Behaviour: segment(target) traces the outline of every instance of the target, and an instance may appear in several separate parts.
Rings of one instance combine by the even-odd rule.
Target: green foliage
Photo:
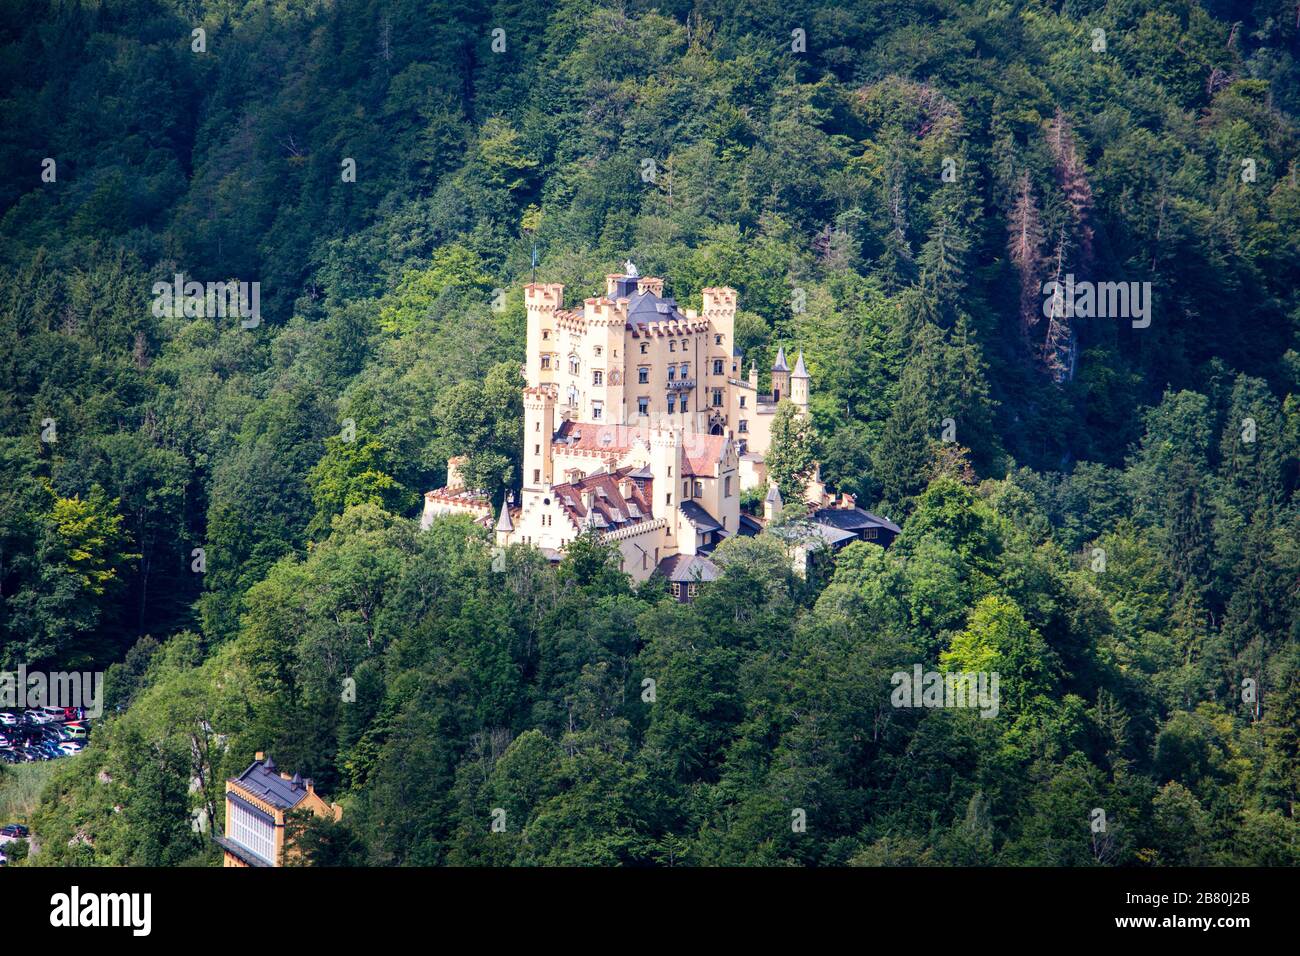
[[[799,4],[781,14],[810,25],[808,51],[795,56],[769,9],[737,2],[660,9],[597,3],[369,4],[46,4],[12,0],[3,33],[0,176],[0,664],[108,670],[109,711],[81,756],[0,776],[0,795],[32,819],[36,865],[210,865],[220,857],[193,825],[221,826],[223,782],[264,749],[347,806],[342,825],[300,820],[304,863],[355,864],[862,865],[1295,865],[1300,762],[1299,662],[1300,226],[1294,15],[1269,6],[941,3],[902,14],[871,4]],[[456,455],[467,483],[499,503],[520,473],[523,304],[535,244],[539,280],[565,282],[570,303],[600,290],[603,275],[629,256],[688,307],[710,285],[737,288],[736,347],[766,377],[777,344],[802,348],[812,373],[809,419],[778,410],[768,467],[794,511],[811,471],[905,529],[888,551],[866,541],[820,557],[807,578],[791,569],[798,513],[758,537],[731,536],[712,553],[721,577],[683,606],[656,579],[633,589],[612,547],[586,534],[556,564],[526,545],[492,556],[490,533],[461,517],[416,530],[415,506]],[[1083,279],[1153,283],[1152,325],[1080,319],[1066,338],[1073,374],[1047,373],[1039,281],[1056,260]],[[889,706],[892,675],[915,666],[1000,672],[1000,716]],[[152,313],[150,288],[174,275],[261,282],[262,325]],[[177,44],[196,16],[209,25],[209,53],[195,58]],[[513,22],[508,56],[485,55],[485,22]],[[1037,227],[1009,254],[1008,231],[1018,209]],[[1089,828],[1092,808],[1108,808],[1106,836]],[[39,180],[44,156],[58,157],[56,182]],[[1112,46],[1090,51],[1098,25]]]

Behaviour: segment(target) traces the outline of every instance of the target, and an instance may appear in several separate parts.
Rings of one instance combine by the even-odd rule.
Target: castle
[[[622,570],[641,582],[660,569],[683,601],[693,595],[696,586],[717,576],[707,555],[728,535],[758,533],[763,524],[740,512],[740,491],[768,485],[764,460],[778,403],[785,398],[806,415],[811,381],[801,352],[792,371],[781,349],[771,370],[771,393],[759,393],[757,367],[741,378],[741,354],[733,342],[738,293],[729,287],[702,289],[702,312],[682,308],[663,292],[663,279],[640,276],[630,261],[622,274],[607,275],[605,295],[586,299],[580,308],[566,308],[561,283],[533,283],[526,286],[527,358],[523,371],[524,444],[519,502],[504,501],[494,527],[498,545],[529,543],[555,559],[574,538],[593,528],[620,550]],[[456,459],[450,460],[446,487],[426,493],[422,524],[426,527],[440,514],[467,513],[488,525],[493,508],[483,495],[464,486]],[[813,501],[828,504],[819,482]]]

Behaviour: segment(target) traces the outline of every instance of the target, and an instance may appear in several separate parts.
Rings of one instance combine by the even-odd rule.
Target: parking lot
[[[89,737],[90,725],[81,708],[61,708],[49,707],[40,709],[0,711],[0,763],[15,764],[49,760],[74,755],[84,749]]]

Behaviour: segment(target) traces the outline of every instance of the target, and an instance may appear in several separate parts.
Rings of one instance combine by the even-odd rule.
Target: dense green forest
[[[0,665],[108,671],[108,708],[85,754],[60,762],[33,818],[38,864],[214,864],[220,856],[190,821],[220,818],[224,783],[263,749],[345,806],[342,825],[313,825],[310,857],[323,864],[713,864],[1300,864],[1300,64],[1300,6],[1293,0],[622,0],[0,0]],[[538,276],[588,296],[627,257],[695,308],[704,286],[734,286],[745,365],[800,347],[813,374],[811,447],[827,483],[904,527],[890,550],[857,542],[805,579],[770,533],[720,545],[721,579],[683,606],[654,581],[634,588],[597,540],[580,540],[558,566],[519,546],[494,571],[490,534],[460,518],[419,530],[419,495],[443,482],[447,456],[467,452],[469,477],[499,499],[519,468],[523,298],[536,250]],[[1065,333],[1041,315],[1040,282],[1064,271],[1098,281],[1151,282],[1151,324],[1079,318]],[[1000,714],[891,708],[890,674],[916,664],[1000,671]],[[151,288],[175,275],[261,282],[261,323],[154,313]]]

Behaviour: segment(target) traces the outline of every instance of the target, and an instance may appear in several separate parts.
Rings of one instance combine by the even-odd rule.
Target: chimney
[[[314,778],[306,778],[303,782],[309,795],[315,796],[314,783]]]
[[[255,753],[255,760],[260,763],[264,761],[265,755],[263,751],[259,751]]]
[[[594,490],[590,488],[583,489],[582,497],[584,509],[588,514],[593,510],[596,496]]]
[[[662,297],[663,293],[663,279],[656,277],[646,277],[638,279],[637,286],[638,292],[643,293],[648,292],[657,297]]]
[[[854,495],[847,493],[842,493],[842,507],[848,509],[852,509],[856,507],[856,498]]]

